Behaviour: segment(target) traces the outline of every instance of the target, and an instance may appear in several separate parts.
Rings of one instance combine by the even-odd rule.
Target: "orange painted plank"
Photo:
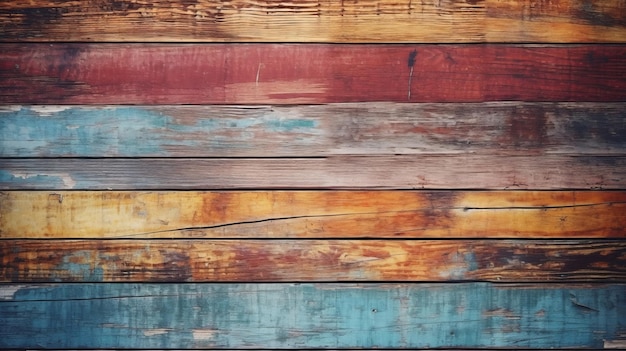
[[[60,281],[143,282],[198,282],[341,281],[435,281],[462,280],[503,282],[548,281],[624,281],[626,277],[626,241],[573,241],[441,240],[232,240],[82,240],[78,241],[4,240],[0,242],[0,282],[56,282]]]
[[[478,102],[496,100],[553,101],[624,101],[626,97],[626,46],[546,46],[476,45],[468,46],[438,45],[344,45],[250,44],[233,45],[219,44],[170,45],[128,44],[34,44],[30,45],[4,44],[0,46],[0,103],[75,104],[220,104],[258,103],[287,104],[380,101],[413,102]]]
[[[583,42],[624,42],[626,35],[626,13],[623,0],[596,0],[588,1],[570,0],[548,1],[524,0],[427,0],[399,2],[395,0],[323,1],[310,0],[260,1],[247,0],[229,1],[212,0],[200,1],[164,0],[147,2],[129,1],[100,2],[94,1],[6,0],[0,3],[0,28],[6,41],[142,41],[263,42],[472,42]]]
[[[122,191],[12,191],[0,193],[0,239],[61,239],[65,238],[104,239],[194,238],[235,239],[272,238],[276,239],[319,238],[329,239],[344,238],[540,238],[552,239],[563,238],[626,238],[626,191],[156,191],[152,192]]]

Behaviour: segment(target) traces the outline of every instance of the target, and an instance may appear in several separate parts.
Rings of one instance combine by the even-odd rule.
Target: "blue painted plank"
[[[450,154],[484,152],[503,154],[530,155],[563,153],[592,154],[624,154],[626,149],[624,117],[626,103],[530,103],[491,102],[474,104],[406,104],[396,103],[336,104],[301,106],[0,106],[0,157],[206,157],[259,156],[320,156],[350,154],[368,155],[377,154]]]
[[[117,284],[79,284],[8,286],[0,286],[0,347],[5,348],[356,348],[498,347],[513,348],[603,347],[605,342],[613,342],[626,332],[626,285],[583,286],[499,285],[484,283],[460,284]]]

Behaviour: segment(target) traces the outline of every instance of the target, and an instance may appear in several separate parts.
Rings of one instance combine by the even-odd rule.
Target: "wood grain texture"
[[[153,192],[85,191],[11,191],[0,193],[0,239],[89,239],[210,238],[327,238],[514,238],[561,239],[584,238],[626,238],[626,192],[622,191],[225,191],[157,191]]]
[[[569,156],[563,155],[525,156],[468,155],[429,155],[364,157],[354,156],[319,158],[283,158],[187,159],[183,158],[167,159],[154,158],[114,159],[3,159],[0,171],[0,189],[9,190],[128,190],[167,189],[171,190],[264,189],[451,189],[544,189],[626,189],[626,156]]]
[[[274,282],[295,281],[316,282],[335,281],[432,281],[550,282],[579,281],[626,282],[626,242],[620,241],[442,240],[353,240],[82,240],[76,241],[0,240],[0,282]]]
[[[475,104],[458,104],[354,103],[321,105],[271,106],[256,105],[248,106],[116,106],[0,106],[0,157],[290,157],[304,157],[340,155],[427,154],[453,154],[482,153],[508,155],[573,154],[582,155],[618,155],[626,153],[626,103],[545,103],[492,102]]]
[[[27,2],[11,0],[0,3],[0,27],[5,41],[138,41],[293,42],[551,42],[624,42],[626,35],[626,13],[623,0],[594,0],[590,1],[570,0],[548,1],[520,0],[429,0],[399,2],[395,0],[335,1],[275,1],[259,2],[246,0],[234,1],[211,0],[207,1],[168,0],[144,2],[126,0],[81,2],[38,0]]]
[[[381,45],[213,44],[99,44],[2,44],[0,48],[0,103],[66,104],[289,104],[378,101],[413,102],[476,102],[511,100],[534,101],[625,101],[626,94],[626,46],[605,45],[599,46],[426,45]]]
[[[626,326],[626,289],[624,285],[539,285],[494,285],[486,283],[444,284],[162,284],[86,284],[0,286],[3,298],[0,302],[0,347],[7,348],[201,348],[422,348],[453,347],[546,348],[550,347],[599,348],[607,341],[618,339]]]

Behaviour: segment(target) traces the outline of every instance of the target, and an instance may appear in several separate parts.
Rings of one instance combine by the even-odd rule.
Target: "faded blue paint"
[[[317,123],[313,120],[301,119],[281,119],[277,120],[271,120],[267,122],[268,129],[276,131],[284,131],[305,130],[315,128],[317,127]]]
[[[63,257],[62,261],[54,270],[62,273],[62,276],[54,277],[55,281],[67,280],[68,275],[73,280],[77,280],[89,282],[99,282],[103,281],[104,271],[100,265],[97,257],[93,257],[92,251],[86,250],[79,250]]]
[[[5,348],[254,348],[396,348],[459,347],[544,348],[577,347],[603,348],[603,340],[613,340],[626,331],[626,285],[561,288],[493,285],[486,283],[462,284],[167,284],[72,284],[31,286],[14,292],[12,299],[0,301],[0,347]]]
[[[132,156],[145,154],[150,155],[157,154],[161,151],[160,147],[152,138],[152,133],[160,128],[166,128],[171,118],[148,110],[130,107],[106,108],[91,108],[75,107],[61,108],[43,113],[40,108],[28,108],[24,107],[18,110],[2,113],[0,120],[0,156],[18,156],[22,157],[47,156],[92,156],[125,155]]]
[[[53,175],[29,174],[22,174],[19,172],[13,172],[6,170],[0,169],[0,187],[6,189],[14,187],[41,189],[63,189],[68,188],[62,177]],[[2,167],[1,162],[0,167]]]
[[[23,107],[0,111],[0,157],[111,157],[186,156],[216,156],[234,154],[257,149],[259,145],[269,145],[274,148],[285,148],[277,137],[285,137],[285,133],[297,133],[297,142],[304,144],[313,140],[305,137],[320,134],[317,121],[270,110],[253,111],[245,117],[239,118],[221,116],[211,116],[182,119],[165,114],[162,110],[144,107]],[[259,141],[254,140],[261,132],[265,136]],[[176,111],[183,116],[187,112],[182,108]],[[203,110],[194,109],[194,114]]]
[[[464,255],[464,260],[467,265],[468,269],[469,272],[474,271],[479,269],[479,265],[475,255],[474,252],[469,251],[471,252],[466,252]]]

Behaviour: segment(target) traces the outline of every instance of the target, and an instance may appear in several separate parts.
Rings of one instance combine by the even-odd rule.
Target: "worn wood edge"
[[[0,281],[5,282],[267,282],[302,281],[310,282],[381,281],[441,282],[450,281],[531,282],[566,282],[573,281],[626,282],[626,243],[619,241],[604,241],[454,240],[273,240],[152,240],[146,241],[124,240],[84,240],[76,241],[0,240]]]
[[[522,156],[471,155],[418,155],[367,157],[352,156],[321,158],[281,158],[187,159],[183,158],[165,159],[160,158],[112,159],[3,159],[3,168],[0,172],[0,190],[138,190],[161,189],[177,190],[230,189],[485,189],[497,190],[626,189],[626,156],[566,156],[562,155]]]
[[[624,42],[626,20],[619,0],[604,0],[601,7],[594,3],[577,4],[570,2],[549,3],[538,6],[527,1],[494,1],[441,2],[435,1],[410,2],[406,5],[391,1],[379,1],[362,3],[306,2],[283,2],[279,5],[247,1],[236,4],[212,1],[190,5],[179,1],[139,4],[132,2],[119,2],[114,4],[58,3],[54,4],[42,0],[26,4],[10,0],[0,7],[0,17],[5,41],[93,41],[170,42],[191,41],[214,42],[322,42],[345,43],[372,42],[497,42],[554,42],[559,43]]]
[[[250,106],[194,106],[158,105],[154,106],[16,105],[0,106],[0,157],[289,157],[313,157],[337,155],[459,154],[480,153],[503,155],[575,154],[582,155],[618,155],[626,153],[625,103],[553,103],[488,102],[459,104],[415,103],[347,103],[295,106],[254,105]]]
[[[188,349],[221,346],[251,347],[239,333],[232,334],[233,329],[256,330],[260,327],[307,331],[331,317],[337,324],[323,333],[335,333],[355,317],[361,326],[369,326],[368,330],[350,328],[349,337],[340,335],[331,343],[308,337],[305,345],[321,348],[366,347],[468,347],[508,347],[535,348],[558,347],[577,348],[602,347],[606,341],[619,340],[625,316],[623,285],[535,285],[472,283],[456,284],[169,284],[80,284],[0,286],[6,298],[0,304],[7,327],[39,332],[26,339],[12,333],[0,341],[4,346],[25,347],[46,340],[42,345],[72,347],[73,338],[50,339],[51,333],[58,336],[99,326],[97,333],[87,333],[91,337],[86,344],[112,347],[168,348],[174,341]],[[197,328],[205,330],[208,321],[212,331],[218,331],[210,341],[182,338],[178,333]],[[420,325],[424,318],[438,327],[423,335],[389,339],[389,333],[406,333]],[[113,308],[121,303],[132,309],[135,316],[160,315],[168,318],[138,318],[130,329],[115,322],[123,320],[124,309]],[[304,326],[301,319],[287,320],[271,317],[276,306],[308,317]],[[247,318],[238,318],[235,323],[219,319],[221,309],[216,304],[228,303],[228,312],[235,314],[245,310]],[[265,348],[290,347],[283,341],[273,337],[263,339]],[[42,313],[42,319],[20,318],[7,319],[26,307],[29,315]],[[458,329],[475,330],[481,337],[467,337],[465,333],[449,333]],[[519,328],[488,328],[493,323],[498,326],[521,323]],[[532,338],[534,328],[541,326],[543,338]],[[295,335],[289,339],[291,346],[300,345],[299,336]],[[168,329],[166,334],[156,338],[154,331]],[[200,307],[201,319],[192,313],[194,307]],[[49,328],[60,323],[72,328]],[[117,336],[115,340],[107,338],[113,330]],[[486,339],[481,331],[490,330]],[[177,323],[174,331],[169,323]],[[183,314],[185,319],[172,318]],[[325,329],[316,329],[319,336]],[[367,339],[374,332],[376,339]]]
[[[0,74],[0,103],[77,104],[313,104],[340,102],[367,102],[384,101],[407,102],[571,101],[607,102],[625,101],[626,79],[623,75],[626,53],[626,45],[551,46],[502,45],[388,45],[258,44],[74,44],[0,44],[0,66],[6,67]],[[296,66],[285,66],[280,62],[299,62]]]
[[[623,238],[626,234],[626,191],[429,191],[423,190],[401,191],[378,190],[374,191],[169,191],[55,191],[0,191],[0,239],[51,239],[76,238],[93,239],[206,238],[479,238]]]

